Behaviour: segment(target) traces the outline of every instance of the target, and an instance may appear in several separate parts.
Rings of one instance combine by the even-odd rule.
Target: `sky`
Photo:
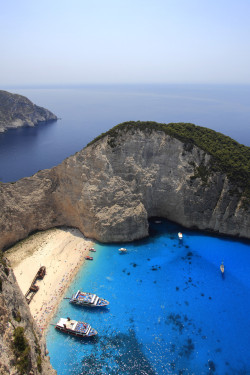
[[[0,85],[70,84],[109,83],[192,83],[250,84],[250,0],[87,0],[0,0],[1,9],[0,16],[0,44],[1,48],[0,69]]]

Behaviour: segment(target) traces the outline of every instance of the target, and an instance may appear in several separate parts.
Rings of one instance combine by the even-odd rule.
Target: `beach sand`
[[[40,288],[31,301],[29,305],[31,313],[40,329],[42,333],[47,327],[62,298],[62,296],[83,263],[86,255],[90,255],[89,250],[93,245],[92,241],[85,238],[79,230],[72,228],[55,228],[42,232],[38,232],[21,241],[7,251],[5,256],[9,259],[18,283],[24,295],[28,290],[37,272],[41,266],[46,266],[46,274],[43,280],[37,280],[36,284]]]

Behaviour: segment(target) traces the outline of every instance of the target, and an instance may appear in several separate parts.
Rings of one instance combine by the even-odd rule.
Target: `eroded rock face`
[[[33,126],[41,122],[45,122],[57,120],[57,117],[53,113],[46,109],[33,104],[30,100],[23,96],[17,94],[13,94],[6,91],[0,90],[0,132],[4,132],[6,130],[10,128],[17,128],[23,126]]]
[[[0,261],[0,349],[0,373],[3,375],[16,375],[21,373],[37,375],[56,375],[56,371],[52,369],[49,359],[46,355],[46,351],[45,340],[41,336],[35,323],[30,313],[29,308],[21,291],[17,283],[14,275],[7,261],[1,258]],[[27,353],[18,350],[20,344],[20,340],[18,341],[19,345],[15,345],[14,341],[15,333],[19,328],[23,328]],[[24,368],[24,372],[20,371]]]
[[[105,242],[131,241],[148,235],[148,218],[154,216],[167,218],[190,228],[194,227],[204,230],[209,230],[224,234],[250,238],[249,208],[243,207],[241,197],[233,193],[235,186],[232,186],[225,175],[218,172],[210,172],[205,181],[195,171],[201,164],[205,167],[209,165],[210,156],[196,146],[189,148],[182,142],[160,131],[136,130],[121,133],[116,138],[115,143],[110,141],[107,136],[65,160],[61,165],[49,170],[44,170],[29,178],[22,179],[13,184],[0,184],[0,247],[5,247],[28,235],[31,231],[47,229],[55,226],[64,225],[77,227],[87,236]]]

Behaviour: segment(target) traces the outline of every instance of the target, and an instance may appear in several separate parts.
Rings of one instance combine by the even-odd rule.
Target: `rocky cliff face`
[[[152,131],[136,129],[125,132],[120,131],[114,140],[107,135],[69,158],[53,169],[41,171],[32,177],[22,179],[13,184],[0,184],[0,247],[4,248],[24,237],[34,230],[41,230],[60,225],[77,226],[86,236],[105,242],[131,241],[148,235],[148,218],[155,216],[167,218],[190,228],[197,228],[235,236],[250,238],[250,214],[249,206],[243,205],[243,200],[236,188],[223,173],[210,171],[205,177],[197,172],[200,167],[209,169],[211,156],[196,146],[189,147],[181,141],[159,130]]]
[[[51,112],[46,109],[33,104],[30,100],[23,96],[15,94],[0,90],[0,132],[4,132],[6,130],[10,128],[15,128],[23,126],[33,126],[40,122],[46,122],[50,121],[57,120],[57,117]]]
[[[0,262],[0,371],[1,375],[15,375],[19,374],[40,375],[55,375],[56,371],[52,369],[49,359],[46,355],[45,341],[41,336],[31,315],[28,306],[22,293],[16,281],[15,277],[6,260],[1,257]]]

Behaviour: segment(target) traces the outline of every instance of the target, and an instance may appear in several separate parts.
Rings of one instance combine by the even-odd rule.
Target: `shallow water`
[[[174,224],[163,220],[160,224],[151,223],[151,236],[147,239],[124,245],[128,250],[126,254],[120,254],[117,249],[123,245],[96,245],[97,252],[93,253],[94,261],[89,261],[80,271],[65,295],[70,296],[79,289],[92,292],[110,301],[109,308],[91,309],[70,305],[68,300],[63,300],[53,319],[54,324],[61,316],[88,322],[98,331],[98,336],[88,341],[71,337],[57,331],[51,325],[47,333],[47,342],[52,364],[59,375],[74,374],[229,374],[248,374],[250,370],[249,338],[250,328],[250,275],[248,271],[250,263],[250,249],[249,242],[241,242],[226,238],[219,238],[185,230]],[[225,265],[225,277],[222,278],[219,267],[222,260]],[[176,235],[180,229],[185,235],[181,242]]]

